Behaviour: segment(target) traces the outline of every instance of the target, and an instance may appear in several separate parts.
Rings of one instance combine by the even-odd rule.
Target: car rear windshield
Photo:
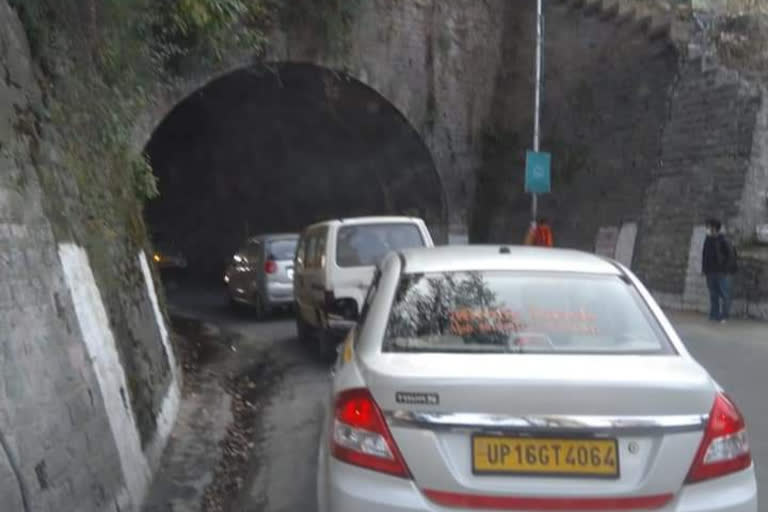
[[[296,239],[280,239],[276,240],[269,241],[267,252],[269,259],[279,261],[292,260],[294,257],[298,240]]]
[[[517,273],[513,272],[452,272],[454,273],[403,274],[391,309],[383,345],[384,352],[462,352],[558,353],[653,354],[674,353],[673,348],[635,288],[617,276],[606,275]]]
[[[390,251],[424,246],[425,242],[417,225],[412,223],[390,223],[385,224],[351,225],[341,227],[338,232],[336,262],[341,267],[374,266]]]

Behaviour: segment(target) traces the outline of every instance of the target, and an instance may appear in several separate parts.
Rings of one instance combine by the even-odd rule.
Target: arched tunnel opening
[[[247,237],[264,233],[295,232],[318,220],[367,215],[412,215],[424,218],[433,231],[442,225],[444,203],[441,182],[428,148],[403,115],[380,94],[350,76],[314,65],[282,63],[235,71],[206,85],[176,106],[156,129],[145,149],[159,180],[160,197],[147,206],[147,218],[156,247],[182,255],[187,261],[190,274],[199,277],[219,276],[225,264]]]

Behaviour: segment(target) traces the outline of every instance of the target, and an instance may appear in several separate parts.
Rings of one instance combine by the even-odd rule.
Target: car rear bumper
[[[327,460],[326,503],[321,503],[319,510],[323,512],[409,512],[441,510],[438,508],[431,508],[431,504],[423,496],[412,481],[361,469],[338,461],[330,457]],[[320,495],[322,501],[322,489]]]
[[[669,510],[676,512],[758,512],[758,494],[754,466],[748,469],[728,476],[693,485],[685,486],[677,499],[676,507]]]
[[[270,305],[288,305],[294,303],[294,292],[292,283],[288,283],[272,282],[267,285],[266,289],[267,295],[267,299]]]
[[[423,495],[412,481],[394,477],[358,468],[338,461],[326,455],[325,463],[321,462],[321,474],[318,482],[321,487],[319,494],[321,501],[320,510],[324,512],[463,512],[469,509],[441,507],[431,502]],[[661,512],[757,512],[757,493],[754,469],[750,469],[725,477],[694,485],[685,486],[668,505],[654,510]]]

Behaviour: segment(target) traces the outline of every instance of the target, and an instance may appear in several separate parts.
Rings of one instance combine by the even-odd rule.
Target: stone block
[[[634,255],[634,251],[637,234],[637,223],[631,222],[623,224],[619,233],[616,245],[615,257],[617,261],[626,267],[631,269]]]
[[[614,258],[615,254],[616,246],[619,234],[619,228],[613,226],[609,227],[600,227],[595,243],[595,251],[598,255],[610,258]]]

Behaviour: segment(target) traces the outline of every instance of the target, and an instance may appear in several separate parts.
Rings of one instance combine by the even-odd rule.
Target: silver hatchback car
[[[298,234],[272,234],[252,237],[246,243],[233,257],[225,272],[224,279],[232,303],[252,306],[259,318],[265,318],[276,308],[281,307],[288,308],[294,304],[293,283],[294,258],[298,239]]]
[[[339,350],[319,450],[318,495],[321,512],[401,512],[467,510],[611,510],[656,510],[666,512],[757,512],[757,488],[744,419],[733,402],[688,352],[665,315],[638,279],[626,267],[590,254],[554,249],[469,246],[406,250],[388,256],[375,276],[358,323]]]

